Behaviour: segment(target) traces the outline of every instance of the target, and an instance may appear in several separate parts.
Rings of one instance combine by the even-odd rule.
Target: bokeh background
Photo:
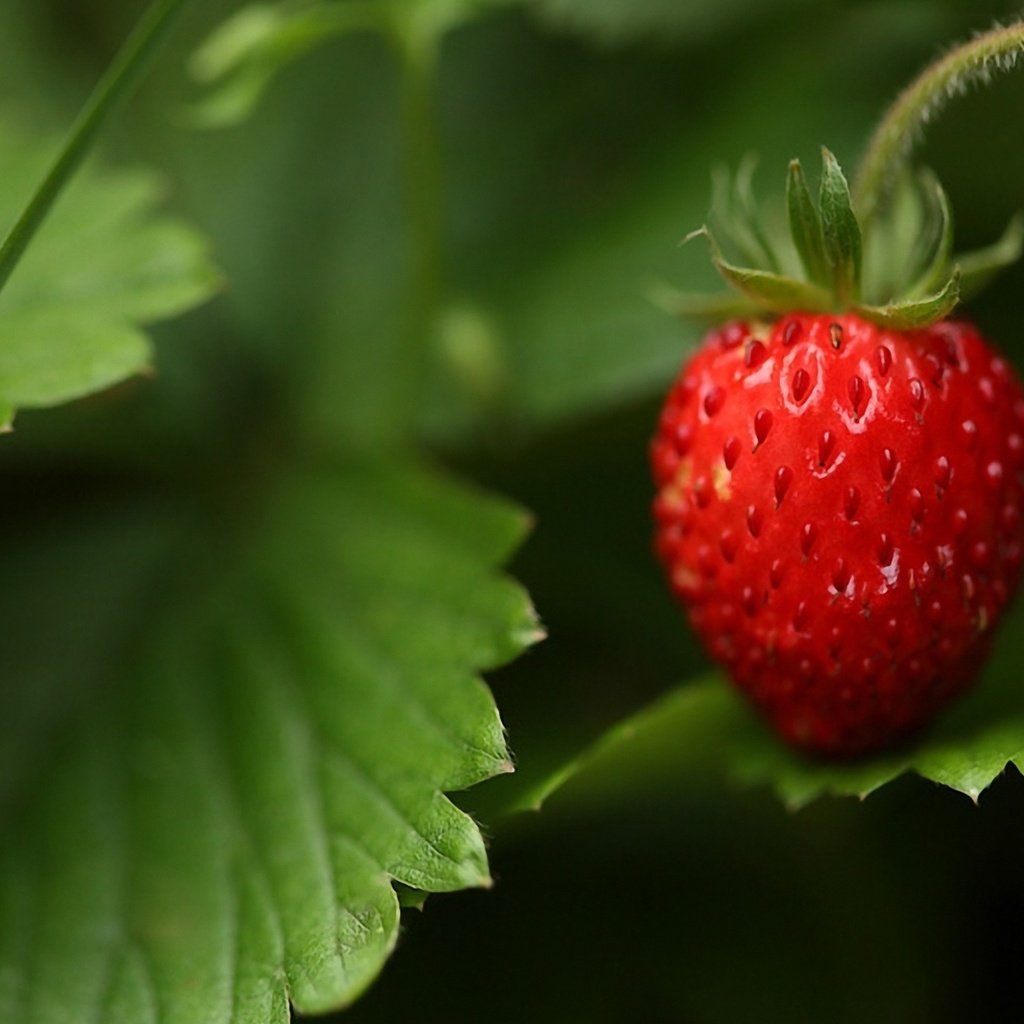
[[[696,335],[649,301],[656,280],[699,289],[712,284],[703,253],[676,242],[704,218],[711,167],[759,154],[761,192],[780,193],[787,159],[828,146],[851,168],[874,122],[902,84],[949,43],[1016,13],[1015,5],[987,0],[777,0],[529,0],[498,5],[450,32],[437,74],[442,163],[445,314],[428,387],[407,414],[432,459],[530,508],[537,525],[511,570],[531,591],[550,639],[491,680],[523,778],[541,777],[627,714],[707,669],[663,587],[649,549],[646,445],[659,397]],[[829,799],[792,814],[767,791],[739,789],[712,772],[647,771],[631,785],[568,787],[536,814],[503,816],[474,794],[490,837],[495,889],[429,899],[423,912],[407,912],[400,947],[373,990],[340,1020],[1009,1022],[1024,1013],[1020,933],[1024,902],[1024,783],[1012,769],[974,806],[965,797],[909,777],[862,802]],[[142,467],[185,465],[203,451],[245,449],[272,431],[280,410],[298,408],[297,426],[355,452],[386,439],[402,363],[400,315],[407,231],[399,68],[382,43],[360,35],[324,46],[283,71],[251,119],[222,131],[197,131],[189,110],[201,92],[183,70],[191,50],[235,5],[218,0],[194,7],[141,92],[105,138],[106,159],[155,165],[165,177],[171,205],[207,232],[229,287],[213,305],[157,332],[159,377],[56,412],[24,415],[6,449],[5,491],[23,501],[72,501],[119,487]],[[24,123],[54,132],[64,126],[140,12],[136,0],[6,0],[0,11],[2,107]],[[1024,74],[957,100],[919,148],[951,193],[961,247],[985,244],[1024,203]],[[971,314],[1020,366],[1024,363],[1019,266],[972,306]],[[500,805],[504,779],[486,785]]]

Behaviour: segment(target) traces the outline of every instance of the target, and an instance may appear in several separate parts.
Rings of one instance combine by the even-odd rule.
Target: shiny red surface
[[[945,323],[906,334],[878,328],[853,316],[790,315],[768,328],[733,323],[711,334],[686,366],[668,396],[650,452],[658,492],[654,505],[657,552],[706,647],[790,743],[818,752],[845,756],[886,745],[914,730],[974,678],[990,635],[1017,584],[1024,542],[1024,399],[1016,374],[967,323]]]

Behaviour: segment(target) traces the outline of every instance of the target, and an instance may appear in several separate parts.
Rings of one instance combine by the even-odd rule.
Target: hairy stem
[[[1009,26],[996,28],[960,45],[927,67],[900,95],[885,115],[872,136],[855,182],[854,197],[858,212],[862,219],[870,217],[885,199],[901,165],[907,158],[921,130],[951,98],[964,92],[975,81],[987,81],[994,72],[1010,69],[1024,52],[1024,21]]]
[[[190,0],[155,0],[127,40],[96,86],[76,120],[57,157],[0,247],[0,291],[5,286],[32,238],[45,219],[59,195],[85,157],[107,118],[136,83],[164,38],[173,19]]]

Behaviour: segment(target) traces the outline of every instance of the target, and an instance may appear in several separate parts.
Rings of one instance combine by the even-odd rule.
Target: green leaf
[[[198,128],[221,128],[240,123],[254,111],[272,81],[286,66],[321,44],[354,31],[384,27],[381,4],[358,0],[345,3],[316,3],[309,5],[259,3],[244,7],[222,23],[195,52],[188,66],[193,78],[209,91],[190,108],[190,120]]]
[[[492,810],[492,814],[505,815],[538,810],[553,797],[579,802],[612,803],[620,799],[631,800],[648,785],[669,784],[680,787],[708,782],[708,768],[721,773],[720,754],[708,750],[735,727],[736,699],[718,680],[697,682],[676,689],[612,727],[593,744],[554,770],[532,776],[527,771],[513,780],[502,804]]]
[[[704,40],[738,25],[747,26],[764,16],[766,9],[750,0],[690,0],[684,4],[674,0],[630,0],[629,4],[618,0],[523,0],[526,7],[537,12],[544,22],[562,30],[570,30],[605,43],[626,41],[648,37],[662,42],[666,39]],[[782,7],[797,8],[804,6],[802,0],[783,0]]]
[[[822,172],[819,201],[825,256],[832,274],[833,290],[841,307],[859,298],[862,255],[862,247],[860,229],[852,207],[849,187],[840,166],[831,152],[822,148]]]
[[[672,250],[681,234],[707,217],[707,160],[728,160],[755,149],[766,167],[787,166],[794,136],[816,137],[828,130],[837,147],[853,148],[856,134],[871,115],[864,111],[837,124],[832,114],[842,98],[834,80],[811,91],[792,71],[808,52],[838,44],[845,31],[834,21],[830,27],[808,23],[798,32],[768,33],[757,62],[733,62],[728,75],[715,77],[724,54],[691,50],[616,56],[624,69],[612,80],[596,59],[587,59],[572,77],[550,71],[510,109],[511,100],[488,104],[474,121],[452,119],[462,144],[448,155],[457,185],[490,217],[471,229],[467,207],[462,236],[468,243],[451,256],[459,287],[492,311],[509,369],[508,405],[515,417],[529,424],[548,424],[625,405],[667,386],[686,351],[700,341],[701,326],[694,322],[680,324],[646,301],[652,282],[668,277],[684,293],[712,293],[718,283],[702,252]],[[678,87],[697,91],[713,77],[716,82],[717,114],[694,105],[681,122],[676,108],[657,100]],[[622,147],[620,162],[602,158],[612,124],[624,138],[634,131],[646,141],[634,150]],[[471,140],[488,138],[485,115],[508,126],[488,146]],[[481,88],[480,97],[509,95],[495,82]],[[535,116],[536,109],[557,110],[557,123]],[[581,126],[572,138],[562,131],[568,122]],[[482,250],[492,254],[488,262],[471,258]],[[574,174],[586,167],[582,192]],[[624,20],[634,8],[619,4]],[[536,173],[526,175],[528,153]],[[533,199],[524,209],[525,189]]]
[[[794,160],[790,162],[787,182],[787,207],[791,236],[809,280],[823,288],[827,288],[831,282],[823,242],[821,218],[813,202],[800,161]]]
[[[502,808],[506,813],[532,809],[549,799],[607,805],[618,800],[635,800],[637,791],[662,787],[699,789],[719,781],[770,787],[788,807],[799,808],[828,794],[864,797],[910,772],[976,799],[1011,764],[1024,769],[1024,696],[1021,692],[1015,641],[1024,620],[1024,610],[1017,608],[997,636],[995,654],[973,689],[944,712],[916,743],[899,750],[847,762],[820,761],[802,756],[784,745],[759,718],[734,686],[722,678],[700,680],[674,690],[615,726],[587,749],[542,775],[514,780]]]
[[[202,237],[179,221],[156,212],[161,195],[160,183],[150,173],[85,171],[73,182],[23,258],[0,299],[0,403],[13,408],[50,406],[94,392],[149,368],[151,351],[142,326],[177,315],[209,297],[219,284]],[[5,184],[0,199],[0,227],[12,223],[28,188],[45,164],[45,150],[5,124],[0,126],[0,180]]]
[[[375,977],[394,945],[400,920],[394,882],[425,894],[489,884],[487,858],[479,828],[443,794],[512,769],[496,707],[476,673],[505,663],[539,635],[524,592],[494,571],[521,539],[525,523],[521,513],[419,469],[378,463],[264,478],[250,501],[219,498],[184,507],[125,502],[90,512],[77,508],[5,538],[4,620],[19,630],[3,644],[0,689],[8,735],[0,797],[0,1019],[36,1024],[73,1020],[254,1024],[288,1021],[288,998],[300,1012],[321,1012],[347,1004]]]
[[[504,384],[496,402],[487,407],[439,365],[422,414],[426,430],[450,442],[482,437],[481,417],[531,426],[628,403],[666,386],[685,351],[700,339],[700,326],[677,322],[646,300],[650,282],[669,277],[684,291],[712,291],[718,282],[703,253],[676,253],[678,237],[707,214],[707,161],[755,149],[769,167],[786,166],[794,137],[829,135],[837,147],[850,150],[872,114],[865,99],[837,126],[832,113],[848,86],[836,67],[811,92],[791,70],[807,53],[838,45],[851,34],[843,20],[766,26],[764,53],[716,80],[716,108],[692,107],[683,122],[669,97],[679,88],[698,90],[721,66],[721,56],[682,39],[678,49],[608,54],[545,38],[534,23],[512,13],[467,30],[444,49],[439,116],[444,126],[446,193],[460,198],[446,207],[447,295],[478,308],[491,324]],[[268,152],[264,125],[250,124],[222,138],[188,140],[190,201],[213,233],[232,286],[225,300],[245,330],[287,365],[284,346],[272,347],[293,332],[295,308],[316,328],[294,389],[320,436],[373,439],[402,414],[384,394],[401,365],[402,308],[393,293],[409,251],[401,205],[396,68],[377,38],[348,39],[335,60],[316,61],[305,74],[280,82],[280,105],[266,111],[280,142]],[[281,238],[297,238],[302,256],[270,271],[266,254],[280,250]],[[508,91],[508,70],[529,65],[537,71]],[[606,159],[608,138],[633,140]],[[748,7],[743,18],[765,14]]]
[[[238,124],[251,115],[276,77],[288,66],[320,45],[356,32],[374,31],[402,41],[414,50],[432,47],[448,32],[481,13],[513,0],[337,0],[333,2],[279,3],[257,3],[242,8],[218,26],[193,55],[189,67],[192,77],[209,91],[191,106],[188,117],[196,128],[223,128]]]
[[[985,287],[992,278],[1002,270],[1019,260],[1024,249],[1024,213],[1019,212],[1012,217],[1000,239],[986,248],[959,255],[955,259],[961,273],[961,290],[963,297],[968,298],[976,294]]]
[[[941,291],[921,299],[913,299],[884,306],[874,306],[858,305],[854,306],[855,311],[866,319],[880,326],[896,330],[910,330],[924,327],[948,316],[960,301],[960,273],[955,269]]]

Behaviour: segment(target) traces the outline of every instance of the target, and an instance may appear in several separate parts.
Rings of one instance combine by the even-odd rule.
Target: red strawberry
[[[705,646],[789,742],[817,753],[852,755],[891,743],[916,729],[974,678],[995,624],[1016,587],[1024,542],[1024,395],[1016,375],[969,324],[944,321],[906,332],[882,328],[856,315],[793,313],[769,325],[736,321],[712,333],[684,368],[665,405],[651,450],[656,484],[657,551]]]
[[[908,333],[883,330],[855,316],[786,315],[769,330],[735,322],[711,335],[685,368],[668,399],[652,448],[658,552],[698,634],[788,740],[813,751],[853,755],[898,737],[918,726],[974,676],[991,631],[1017,583],[1024,540],[1024,394],[1015,374],[970,325],[947,323]]]
[[[971,682],[993,627],[1017,584],[1024,541],[1024,394],[1015,374],[969,324],[944,323],[909,333],[882,330],[858,317],[798,314],[784,317],[768,330],[735,323],[711,335],[685,368],[667,402],[652,449],[658,552],[698,634],[787,739],[809,750],[852,755],[888,742],[919,726],[946,700]]]

